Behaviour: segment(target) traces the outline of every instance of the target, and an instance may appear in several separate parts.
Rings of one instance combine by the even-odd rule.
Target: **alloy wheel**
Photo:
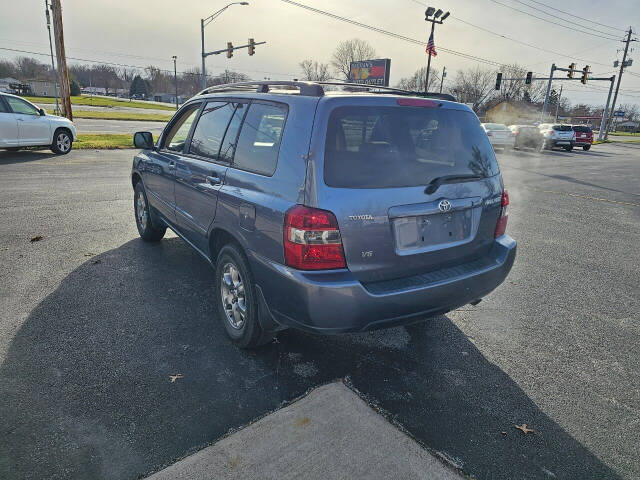
[[[140,226],[143,231],[146,229],[148,217],[147,205],[143,193],[139,192],[136,199],[136,218]]]
[[[71,140],[68,134],[64,133],[60,133],[57,137],[56,139],[56,143],[58,148],[61,152],[65,153],[70,150],[71,144]]]
[[[239,270],[233,263],[229,262],[224,265],[222,270],[221,293],[222,304],[228,321],[233,328],[240,330],[244,326],[247,313],[247,309],[244,283]]]

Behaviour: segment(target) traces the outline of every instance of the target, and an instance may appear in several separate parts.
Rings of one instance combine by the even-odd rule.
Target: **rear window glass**
[[[572,127],[568,125],[555,125],[551,128],[556,131],[564,131],[562,132],[572,131]]]
[[[281,106],[252,103],[249,108],[242,126],[236,149],[233,163],[235,167],[257,173],[270,176],[275,172],[280,144],[287,110]]]
[[[350,107],[337,107],[331,114],[328,123],[325,151],[324,178],[327,185],[335,187],[356,188],[375,188],[402,187],[426,185],[435,178],[445,175],[472,175],[491,176],[498,174],[499,170],[492,147],[476,116],[470,112],[437,108],[405,107]]]
[[[574,126],[573,129],[574,131],[584,133],[589,133],[592,131],[590,127],[586,126]]]

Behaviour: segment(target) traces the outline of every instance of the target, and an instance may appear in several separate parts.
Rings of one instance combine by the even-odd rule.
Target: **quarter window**
[[[196,103],[186,108],[179,118],[171,125],[163,141],[164,148],[173,151],[182,152],[191,127],[195,119],[200,103]]]
[[[236,132],[229,131],[228,135],[233,137],[231,143],[235,141],[235,137],[237,134],[237,126],[240,120],[235,118],[242,113],[236,113],[237,103],[224,101],[215,101],[213,102],[208,102],[202,112],[195,129],[189,148],[189,153],[218,160],[220,156],[224,156],[224,161],[229,161],[229,156],[234,153],[228,150],[233,146],[225,146],[225,151],[221,152],[221,147],[228,129]],[[228,145],[227,140],[225,140],[225,145]]]
[[[14,113],[19,114],[35,115],[39,115],[39,111],[36,107],[25,101],[19,98],[13,97],[5,97],[11,108]]]
[[[8,113],[8,110],[1,96],[0,98],[0,113]]]
[[[286,114],[286,109],[280,106],[252,103],[244,120],[238,141],[234,158],[234,166],[238,168],[265,175],[272,175],[276,170],[277,160]]]

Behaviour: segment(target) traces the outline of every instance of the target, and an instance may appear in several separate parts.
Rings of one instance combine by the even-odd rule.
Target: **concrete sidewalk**
[[[287,407],[273,413],[237,432],[151,476],[148,480],[271,479],[357,479],[419,479],[452,480],[462,478],[381,416],[341,382],[336,382],[315,389],[305,397]]]

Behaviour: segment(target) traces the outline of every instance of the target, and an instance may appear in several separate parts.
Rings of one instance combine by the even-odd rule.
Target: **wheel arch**
[[[56,136],[60,131],[65,131],[69,134],[72,143],[74,142],[74,138],[73,133],[70,128],[69,128],[65,126],[58,126],[56,127],[55,127],[52,134],[51,142],[52,144],[55,140]]]
[[[231,243],[239,247],[242,254],[246,256],[245,252],[246,248],[243,242],[235,235],[225,228],[218,226],[214,226],[209,235],[209,253],[212,264],[214,263],[221,248],[225,245]]]

